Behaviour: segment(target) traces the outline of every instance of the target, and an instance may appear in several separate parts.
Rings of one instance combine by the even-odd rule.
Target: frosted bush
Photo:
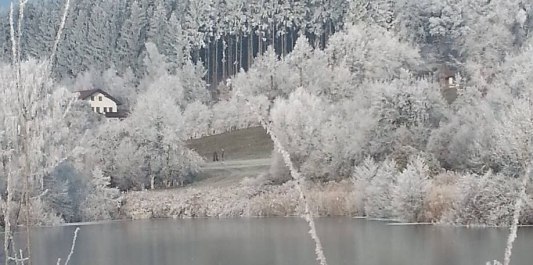
[[[426,196],[425,211],[424,221],[431,222],[440,222],[443,216],[448,213],[456,201],[459,193],[457,183],[459,177],[456,173],[450,172],[444,172],[437,175],[432,179],[430,187]]]
[[[392,201],[394,189],[396,185],[398,171],[397,171],[395,162],[391,160],[385,160],[379,167],[376,174],[372,178],[366,192],[365,212],[367,216],[379,218],[390,218],[393,214],[393,207],[391,203]]]
[[[491,226],[502,225],[510,225],[511,219],[513,215],[514,205],[518,195],[519,188],[517,179],[499,174],[489,172],[484,175],[476,175],[470,174],[462,176],[459,181],[459,197],[454,207],[450,221],[454,223],[469,225],[487,225]]]
[[[64,223],[64,219],[60,215],[60,214],[53,210],[46,202],[42,200],[40,196],[31,199],[31,209],[30,218],[33,225],[44,226],[49,226],[58,225]],[[19,216],[25,218],[25,215]]]
[[[424,204],[430,184],[428,173],[428,167],[423,159],[418,157],[409,163],[404,171],[397,176],[397,184],[394,189],[393,193],[392,204],[394,211],[395,217],[399,218],[400,220],[414,222],[419,221],[423,214]]]
[[[272,153],[272,160],[271,165],[269,170],[268,179],[272,184],[281,184],[286,182],[292,179],[288,168],[284,162],[282,157],[280,153],[275,150]]]
[[[355,167],[352,178],[355,188],[355,195],[354,193],[356,206],[357,210],[363,214],[364,214],[365,204],[367,200],[367,195],[366,191],[369,186],[371,181],[375,177],[378,172],[380,165],[371,158],[367,158],[359,165]]]

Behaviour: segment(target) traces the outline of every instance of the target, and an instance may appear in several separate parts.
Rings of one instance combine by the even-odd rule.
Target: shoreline
[[[120,211],[120,217],[133,220],[159,218],[187,218],[210,217],[222,218],[233,217],[297,217],[304,212],[300,205],[294,180],[280,185],[272,185],[264,184],[256,186],[240,183],[224,187],[187,187],[170,190],[130,192],[124,195],[123,202]],[[310,200],[314,211],[318,217],[327,216],[342,216],[351,217],[357,214],[353,185],[348,181],[320,184],[309,184]]]
[[[124,194],[123,203],[120,209],[119,219],[124,220],[143,220],[165,218],[179,219],[202,218],[233,218],[300,217],[303,212],[302,206],[300,205],[294,181],[289,181],[280,185],[261,184],[257,185],[247,184],[247,180],[224,187],[197,186],[166,190],[144,191],[137,191]],[[370,216],[364,216],[364,205],[361,198],[362,194],[357,194],[357,189],[351,181],[345,180],[337,182],[317,183],[308,183],[308,192],[311,206],[315,214],[314,218],[331,217],[343,217],[386,222],[392,226],[410,226],[429,225],[474,228],[508,228],[508,225],[470,224],[450,222],[442,219],[428,219],[435,216],[429,201],[424,209],[426,218],[419,221],[406,221],[393,218],[378,218]],[[533,225],[525,223],[518,227],[533,227]],[[453,211],[452,207],[445,211]],[[442,207],[438,210],[443,212]]]

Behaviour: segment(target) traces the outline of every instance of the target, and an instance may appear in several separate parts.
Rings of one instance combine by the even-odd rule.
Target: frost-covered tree
[[[71,149],[75,147],[73,140],[77,135],[69,134],[76,124],[75,120],[69,120],[69,112],[74,106],[75,95],[70,93],[63,87],[56,85],[48,75],[49,68],[48,62],[40,62],[32,60],[21,64],[21,74],[25,77],[20,83],[16,83],[16,77],[14,68],[10,66],[2,66],[0,73],[3,83],[2,95],[3,107],[2,116],[4,136],[8,145],[3,150],[11,158],[9,162],[11,169],[7,175],[16,174],[21,182],[13,182],[21,186],[23,181],[37,190],[42,190],[43,176],[55,168],[57,164],[69,156]],[[83,129],[76,129],[72,130],[83,133]]]
[[[183,113],[184,124],[185,128],[185,134],[190,138],[199,138],[209,134],[209,129],[211,126],[211,116],[213,115],[209,107],[199,102],[195,102],[188,104],[186,108]]]
[[[348,25],[347,29],[332,36],[327,48],[326,52],[332,64],[339,64],[344,63],[353,74],[353,79],[361,82],[365,80],[389,80],[400,77],[404,70],[416,70],[421,62],[419,52],[409,44],[405,42],[400,41],[394,34],[383,29],[372,25],[356,24],[358,25]]]
[[[135,129],[132,132],[132,137],[142,151],[146,161],[143,164],[145,172],[150,179],[150,186],[171,186],[180,185],[191,180],[190,178],[198,171],[198,164],[199,160],[195,154],[186,147],[183,142],[185,137],[183,121],[181,115],[181,110],[176,100],[170,97],[168,91],[157,83],[154,83],[152,88],[140,95],[144,99],[138,102],[131,115],[129,120]]]
[[[447,122],[441,123],[439,127],[432,131],[427,146],[428,151],[435,155],[443,167],[450,170],[469,171],[480,173],[486,172],[490,159],[490,155],[485,151],[490,149],[491,143],[491,128],[495,121],[493,110],[488,102],[484,100],[480,92],[474,88],[466,87],[459,96],[458,100],[453,104],[457,109],[451,114]]]
[[[114,60],[113,62],[119,69],[124,70],[130,66],[134,71],[138,70],[140,63],[139,59],[144,43],[142,42],[146,29],[147,21],[146,14],[146,10],[144,10],[138,1],[134,1],[131,6],[129,11],[129,15],[122,25],[119,37],[117,40],[117,47],[113,56]]]
[[[348,10],[346,18],[346,24],[351,24],[363,22],[370,25],[375,25],[381,27],[385,29],[392,29],[395,24],[395,10],[396,12],[395,3],[399,1],[383,0],[353,0],[349,1]]]
[[[168,23],[165,24],[164,35],[160,48],[163,54],[166,54],[169,62],[173,68],[180,67],[185,64],[186,61],[190,59],[191,48],[186,37],[185,32],[179,20],[175,11],[170,16]]]
[[[502,114],[498,115],[497,121],[492,129],[493,141],[489,152],[492,154],[491,159],[494,163],[493,168],[506,175],[517,177],[525,173],[527,167],[531,160],[531,156],[533,149],[531,132],[533,132],[533,128],[532,121],[533,117],[531,101],[523,99],[516,99],[512,105],[504,109]]]
[[[160,53],[155,43],[149,42],[145,44],[146,50],[145,55],[143,59],[144,66],[146,69],[146,77],[149,77],[148,82],[156,79],[159,77],[168,73],[169,65],[168,67],[166,56]]]
[[[86,197],[83,203],[82,216],[83,220],[87,221],[110,220],[115,216],[120,205],[121,201],[120,191],[116,188],[110,187],[111,181],[110,183],[111,178],[109,176],[105,176],[103,171],[99,168],[94,168],[90,181],[89,189]]]
[[[27,227],[37,224],[47,224],[61,222],[60,214],[53,209],[50,201],[46,202],[43,197],[46,193],[44,181],[46,175],[50,174],[61,162],[70,158],[75,151],[77,145],[76,138],[82,138],[82,135],[74,135],[70,130],[77,132],[76,122],[69,119],[69,113],[73,106],[76,96],[54,82],[50,75],[50,65],[47,61],[42,62],[34,60],[22,61],[15,60],[13,65],[4,65],[0,66],[1,94],[0,102],[2,110],[0,116],[3,140],[0,155],[3,159],[3,170],[0,177],[5,180],[6,188],[3,192],[5,200],[4,214],[5,242],[4,253],[8,256],[14,256],[13,249],[12,227],[22,223]],[[15,58],[19,58],[15,49]],[[29,251],[26,255],[31,258]]]
[[[422,220],[424,217],[424,206],[430,184],[429,175],[429,169],[424,160],[420,157],[415,157],[397,177],[397,182],[393,192],[392,201],[392,205],[396,217],[402,220],[407,221],[416,222]]]
[[[385,82],[369,83],[369,89],[375,92],[371,100],[371,110],[373,118],[378,122],[372,130],[372,138],[369,140],[368,151],[372,156],[381,159],[393,153],[397,162],[404,165],[415,150],[425,150],[427,142],[430,137],[432,130],[438,128],[441,122],[447,119],[448,112],[446,103],[442,97],[436,84],[423,80],[417,80],[411,77],[406,77],[403,79],[395,80],[389,83]]]
[[[167,9],[164,0],[155,0],[152,9],[151,15],[148,20],[148,24],[147,37],[148,40],[154,43],[159,47],[163,45],[165,34],[164,36],[165,29],[167,22]]]
[[[197,49],[201,48],[205,45],[205,41],[207,36],[204,34],[209,34],[213,32],[214,28],[213,22],[214,22],[210,16],[213,6],[211,0],[193,0],[186,2],[188,3],[186,12],[184,17],[183,28],[184,29],[189,43],[189,47]]]
[[[461,177],[459,181],[459,197],[454,210],[448,218],[448,221],[470,225],[510,225],[514,208],[514,203],[517,199],[519,188],[518,180],[499,174],[489,172],[483,175],[473,175],[467,174]]]
[[[183,99],[186,104],[191,103],[197,101],[207,103],[211,101],[211,96],[207,88],[207,85],[204,79],[206,73],[204,67],[200,64],[194,64],[191,60],[187,60],[181,67],[176,70],[176,75],[178,75],[183,85]]]
[[[249,96],[266,95],[270,100],[274,100],[277,96],[286,96],[292,91],[286,91],[282,90],[283,83],[284,85],[289,75],[289,70],[286,64],[283,64],[278,58],[273,48],[269,48],[263,55],[256,59],[252,68],[248,72],[239,74],[232,80],[232,84],[235,90],[239,91],[244,94]]]
[[[369,180],[371,184],[366,188],[365,195],[366,193],[365,212],[366,216],[377,218],[390,218],[394,213],[394,209],[392,203],[393,196],[397,181],[398,172],[396,168],[396,163],[391,160],[385,160],[379,167]]]
[[[172,66],[169,62],[168,58],[163,54],[161,54],[155,44],[150,42],[146,44],[146,54],[143,61],[146,73],[138,88],[139,91],[146,91],[155,82],[169,91],[176,100],[177,104],[183,108],[190,102],[199,101],[207,103],[210,99],[208,92],[206,83],[203,79],[205,74],[204,69],[201,64],[195,64],[189,59],[182,61],[180,66],[176,65]]]
[[[355,193],[357,206],[358,211],[364,215],[365,215],[365,210],[367,199],[367,189],[369,188],[372,181],[377,175],[381,166],[378,162],[377,164],[374,159],[368,157],[354,168],[352,178],[356,191]]]
[[[329,106],[319,98],[306,92],[302,87],[293,92],[287,100],[278,99],[271,112],[272,126],[272,130],[283,145],[291,154],[291,158],[297,167],[309,177],[314,176],[322,176],[328,169],[324,167],[318,167],[316,162],[324,159],[330,162],[330,158],[324,156],[322,152],[321,146],[323,130],[323,124],[328,120]]]
[[[397,1],[395,7],[396,19],[395,30],[403,39],[420,45],[424,57],[430,62],[434,62],[438,63],[445,62],[451,63],[459,59],[459,54],[463,37],[466,32],[465,19],[463,16],[465,7],[463,1],[459,0],[436,1],[432,0],[415,1],[411,0]]]

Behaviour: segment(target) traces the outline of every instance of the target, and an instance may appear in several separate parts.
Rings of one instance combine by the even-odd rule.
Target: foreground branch
[[[307,222],[310,228],[309,233],[314,241],[315,243],[315,253],[320,265],[327,265],[326,259],[320,239],[317,233],[315,223],[309,205],[309,201],[306,195],[305,184],[305,179],[296,168],[291,160],[289,152],[285,150],[279,139],[277,137],[272,130],[269,123],[263,118],[258,110],[251,104],[247,98],[238,91],[236,91],[235,95],[242,98],[246,104],[257,116],[261,124],[270,136],[276,149],[282,156],[285,163],[288,167],[291,175],[296,182],[296,186],[299,194],[300,199],[304,204],[304,218]]]
[[[66,261],[65,261],[64,265],[68,265],[69,262],[74,252],[74,250],[76,243],[78,235],[78,233],[80,229],[78,226],[75,231],[71,247],[69,254],[67,257]],[[56,265],[60,265],[61,263],[61,258],[58,258]]]
[[[510,234],[507,242],[507,246],[505,252],[504,265],[509,265],[512,253],[513,244],[517,236],[517,232],[519,221],[520,214],[522,209],[522,207],[526,198],[526,192],[527,184],[531,171],[531,163],[527,169],[525,174],[523,176],[521,181],[521,185],[519,195],[516,202],[513,217],[513,222],[510,230]]]
[[[66,0],[65,4],[64,11],[59,27],[50,57],[49,63],[53,66],[54,64],[56,54],[62,35],[63,29],[64,29],[70,6],[70,0]]]
[[[71,247],[70,252],[68,256],[66,261],[65,261],[64,265],[68,265],[68,263],[70,260],[74,252],[74,250],[76,243],[78,235],[78,233],[80,229],[78,226],[75,231]]]
[[[504,258],[504,262],[502,263],[496,260],[492,262],[494,263],[487,262],[487,265],[510,265],[510,261],[511,259],[513,246],[514,242],[517,237],[517,232],[519,223],[519,219],[523,204],[526,200],[526,191],[529,178],[531,173],[532,168],[531,162],[527,169],[525,174],[522,176],[520,189],[518,197],[515,204],[512,222],[510,229],[510,233],[508,237],[505,252]]]

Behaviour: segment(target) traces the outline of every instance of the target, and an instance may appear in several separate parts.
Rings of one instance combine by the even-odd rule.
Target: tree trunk
[[[285,50],[286,42],[286,37],[285,32],[281,37],[281,53],[283,58],[285,57],[286,53],[286,48]]]
[[[275,44],[275,30],[273,24],[271,27],[270,42],[270,46],[273,46],[271,47],[275,50],[274,51],[276,50],[275,47],[276,49]]]
[[[219,53],[218,55],[219,51],[218,52],[219,48],[218,41],[215,37],[215,53],[214,68],[214,72],[213,81],[214,81],[213,85],[213,89],[217,88],[218,84],[218,66],[219,60],[218,62]]]
[[[4,211],[4,251],[5,265],[9,265],[9,261],[7,257],[11,256],[11,249],[14,249],[11,245],[11,238],[12,234],[11,227],[12,227],[11,222],[12,212],[13,194],[14,187],[13,189],[13,182],[12,173],[8,173],[7,178],[7,194],[6,205]]]
[[[326,45],[327,43],[329,40],[329,39],[334,32],[333,31],[333,24],[331,20],[329,20],[328,29],[328,35],[326,41]]]
[[[244,69],[243,62],[243,55],[244,43],[244,39],[242,34],[241,32],[240,39],[240,43],[239,60],[239,68],[238,70]]]
[[[294,48],[294,40],[295,38],[294,29],[291,28],[290,31],[291,36],[290,40],[291,38],[290,43],[290,51],[288,52],[292,52]]]
[[[240,65],[239,47],[240,41],[240,33],[236,35],[235,50],[235,60],[234,65],[235,63],[234,70],[234,75],[236,75],[238,73]]]
[[[222,77],[221,79],[222,81],[225,80],[226,76],[226,60],[227,62],[226,53],[226,48],[227,46],[225,36],[222,39]]]
[[[210,61],[211,63],[210,56],[210,42],[207,43],[206,53],[204,57],[206,61],[207,69],[207,74],[206,76],[207,80],[207,84],[211,84],[211,68]]]
[[[263,49],[262,45],[263,41],[263,33],[262,31],[260,32],[259,33],[258,40],[259,38],[258,45],[258,55],[256,56],[259,56],[263,54]]]
[[[232,55],[233,49],[233,39],[231,35],[230,35],[227,37],[228,41],[227,39],[226,54],[227,54],[226,63],[227,76],[223,78],[224,82],[227,78],[228,77],[232,75],[232,72],[233,68],[231,64],[233,59],[233,53]]]
[[[249,34],[248,39],[248,50],[247,48],[248,56],[248,60],[247,65],[248,71],[251,67],[252,63],[252,59],[254,55],[253,41],[254,35],[253,31],[252,30]]]

